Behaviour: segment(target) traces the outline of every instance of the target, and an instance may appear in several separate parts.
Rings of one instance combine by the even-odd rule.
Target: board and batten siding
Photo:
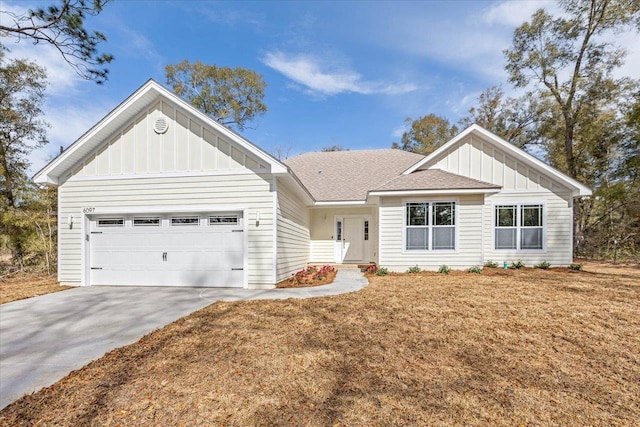
[[[483,195],[463,195],[452,197],[428,197],[420,198],[382,197],[379,212],[379,265],[395,272],[404,272],[411,267],[417,266],[425,270],[437,270],[443,263],[454,269],[461,269],[476,265],[482,265],[482,227]],[[457,241],[457,249],[453,251],[405,251],[404,231],[405,217],[405,203],[411,201],[429,202],[434,201],[456,201]]]
[[[564,192],[536,191],[538,192],[519,192],[499,193],[487,197],[484,209],[484,222],[483,226],[485,239],[484,254],[486,261],[493,261],[502,265],[505,261],[509,266],[513,261],[521,260],[525,265],[530,267],[545,261],[554,266],[566,266],[572,263],[572,247],[573,243],[572,224],[573,211],[570,191]],[[494,206],[497,204],[501,205],[518,204],[518,203],[537,204],[543,204],[543,235],[544,249],[527,251],[494,250],[494,231],[495,217]]]
[[[273,242],[275,221],[273,204],[274,200],[270,185],[272,178],[271,174],[260,175],[249,172],[244,174],[226,175],[151,177],[140,176],[135,178],[121,179],[69,180],[59,186],[59,268],[58,277],[61,284],[80,285],[82,274],[82,229],[80,221],[85,207],[104,208],[160,206],[186,206],[191,210],[199,205],[208,206],[246,208],[248,213],[247,223],[248,237],[248,284],[256,286],[273,285],[273,267],[274,263]],[[250,219],[255,218],[256,211],[260,211],[260,225]],[[74,223],[71,229],[67,223],[69,215],[74,217]]]
[[[300,199],[287,187],[278,180],[277,191],[277,250],[276,283],[286,279],[296,272],[306,267],[309,261],[310,247],[309,214],[308,209]]]
[[[157,102],[143,112],[134,120],[125,125],[92,153],[72,168],[66,178],[78,179],[100,176],[110,176],[142,174],[153,174],[248,169],[262,172],[268,168],[256,158],[213,129],[188,116],[186,111],[181,110],[172,103],[163,99]],[[160,118],[164,118],[168,125],[166,132],[160,135],[153,130],[154,122]]]
[[[501,149],[477,136],[470,135],[432,161],[426,168],[444,170],[452,173],[502,186],[503,190],[552,191],[566,192],[567,189],[540,171],[521,163]]]

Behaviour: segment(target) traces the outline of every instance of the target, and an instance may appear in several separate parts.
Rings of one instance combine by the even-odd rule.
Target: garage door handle
[[[232,232],[242,232],[245,230],[239,229],[233,229]]]
[[[100,267],[91,267],[91,270],[102,270],[102,268]]]
[[[167,261],[167,252],[163,252],[163,261]]]
[[[235,271],[241,271],[244,269],[242,268],[233,268],[230,270]]]

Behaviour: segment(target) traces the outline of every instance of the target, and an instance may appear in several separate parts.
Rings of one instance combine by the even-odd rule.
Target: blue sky
[[[387,148],[402,135],[405,118],[435,113],[455,122],[465,115],[479,93],[488,87],[502,83],[507,93],[511,91],[505,72],[502,50],[509,47],[514,29],[540,7],[557,10],[556,3],[547,1],[392,1],[259,2],[159,1],[118,0],[107,5],[102,14],[88,20],[87,27],[104,32],[109,40],[99,48],[115,55],[108,81],[102,86],[79,79],[53,50],[45,46],[6,42],[13,56],[28,57],[48,67],[50,83],[44,118],[51,123],[48,146],[33,153],[31,170],[36,171],[62,146],[66,147],[149,78],[165,83],[164,66],[185,59],[224,66],[250,68],[262,74],[267,84],[265,102],[269,111],[253,123],[242,135],[273,154],[279,148],[292,155],[336,144],[351,149]],[[637,76],[640,65],[640,38],[635,34],[623,34],[615,37],[630,54],[619,74]],[[54,0],[0,2],[0,8],[16,11],[22,8],[46,6]]]

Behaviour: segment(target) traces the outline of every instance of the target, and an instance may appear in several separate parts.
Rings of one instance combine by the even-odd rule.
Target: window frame
[[[491,243],[491,249],[493,252],[504,253],[514,252],[521,253],[545,253],[547,250],[547,207],[545,201],[514,201],[505,200],[501,201],[495,201],[492,205],[491,216],[492,214]],[[496,248],[496,230],[500,228],[508,228],[517,230],[515,238],[516,244],[516,248]],[[511,227],[497,227],[497,209],[504,206],[514,206],[516,210],[516,225]],[[522,249],[522,229],[541,229],[541,248],[528,248]],[[522,226],[523,208],[527,207],[540,207],[541,211],[540,216],[541,225],[537,226]]]
[[[208,214],[206,222],[207,226],[236,226],[240,225],[240,216],[237,214]],[[212,218],[225,219],[233,219],[236,221],[218,221],[220,222],[213,221],[212,223]]]
[[[200,226],[201,220],[199,215],[178,215],[176,216],[171,216],[169,219],[169,225],[172,227],[191,227]],[[174,222],[174,220],[195,220],[195,222]]]
[[[124,217],[97,217],[95,223],[97,228],[120,228],[125,227],[126,223],[126,221]],[[117,221],[120,223],[112,224],[101,224],[101,221]]]
[[[403,200],[402,205],[403,212],[402,217],[402,254],[428,254],[457,253],[459,249],[459,218],[460,204],[459,199],[445,198],[433,198],[425,199],[422,198],[418,199],[411,199]],[[453,205],[453,225],[434,225],[434,208],[435,204],[446,204],[448,203]],[[453,248],[439,249],[434,249],[434,230],[438,228],[448,228],[453,227],[453,233],[454,243]],[[426,229],[428,234],[427,239],[427,248],[409,249],[407,243],[408,229],[411,228],[420,229],[418,228]],[[428,207],[426,214],[426,225],[408,225],[408,206],[412,204],[426,204]]]
[[[134,216],[131,221],[132,227],[161,227],[162,225],[162,218],[159,216]],[[135,224],[138,220],[143,221],[147,221],[152,220],[155,222],[150,223],[141,223]],[[157,224],[155,221],[157,220]]]

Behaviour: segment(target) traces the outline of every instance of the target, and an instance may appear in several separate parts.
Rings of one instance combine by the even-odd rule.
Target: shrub
[[[477,274],[481,274],[483,269],[481,266],[473,266],[466,270],[470,273]]]
[[[372,264],[365,269],[365,274],[376,274],[378,270],[378,266],[376,264]]]
[[[582,271],[583,265],[579,263],[572,263],[569,267],[570,270],[575,271]]]
[[[534,266],[534,268],[542,269],[544,270],[548,270],[550,267],[551,266],[550,263],[545,260]]]
[[[418,265],[411,267],[407,270],[407,273],[420,273],[422,271]]]
[[[517,260],[517,261],[512,262],[511,267],[513,269],[521,269],[525,267],[525,265],[521,260]]]
[[[374,273],[379,276],[384,276],[389,274],[389,270],[387,268],[381,267],[379,268],[376,269],[378,270]]]
[[[445,274],[449,274],[451,270],[449,267],[443,264],[443,266],[442,264],[438,270],[438,273]]]
[[[496,262],[489,260],[484,263],[484,267],[489,268],[498,268],[499,266],[500,265]]]

